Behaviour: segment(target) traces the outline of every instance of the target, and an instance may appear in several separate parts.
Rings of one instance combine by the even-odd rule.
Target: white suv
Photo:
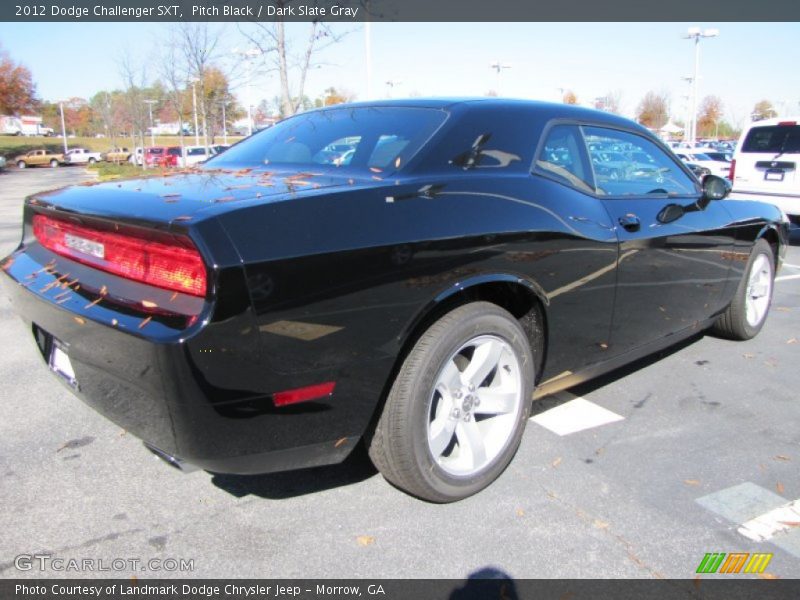
[[[800,117],[792,118],[783,117],[754,122],[747,126],[744,130],[734,154],[729,176],[733,185],[733,193],[731,197],[737,199],[757,199],[779,206],[796,225],[800,220],[800,177],[797,172],[800,167]]]

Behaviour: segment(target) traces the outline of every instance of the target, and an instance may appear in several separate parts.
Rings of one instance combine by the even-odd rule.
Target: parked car
[[[184,146],[184,155],[178,158],[178,165],[184,167],[192,166],[206,161],[216,153],[213,147],[205,148],[207,147],[200,145],[202,146]]]
[[[486,98],[473,100],[419,99],[333,106],[296,115],[243,141],[191,172],[37,193],[24,202],[23,240],[0,265],[0,281],[55,377],[174,466],[194,465],[215,473],[251,474],[341,462],[363,438],[371,458],[389,482],[415,496],[439,503],[459,500],[484,488],[501,474],[518,449],[534,398],[541,398],[708,330],[736,340],[757,336],[768,314],[775,275],[786,253],[788,230],[777,207],[764,203],[727,201],[728,181],[708,175],[701,186],[688,168],[647,129],[620,116],[573,106]],[[659,170],[660,182],[625,174],[613,180],[592,170],[587,143],[647,153]],[[347,166],[316,162],[318,151],[347,137],[359,139]]]
[[[686,165],[692,172],[701,182],[706,176],[711,174],[711,170],[696,163],[688,162],[687,161]]]
[[[800,176],[798,172],[800,165],[800,117],[768,119],[752,123],[744,129],[734,155],[730,171],[730,178],[733,182],[734,198],[756,198],[779,206],[795,224],[800,224]]]
[[[166,147],[162,146],[155,146],[151,147],[144,148],[144,161],[147,166],[159,166],[165,158],[166,154]]]
[[[5,168],[7,164],[7,162],[5,156],[0,155],[0,170]]]
[[[105,161],[118,164],[124,162],[128,162],[132,155],[132,152],[128,148],[124,147],[116,147],[105,153],[103,157]]]
[[[72,165],[83,164],[93,165],[97,162],[102,160],[102,156],[100,152],[92,152],[82,148],[75,148],[68,150],[64,157],[64,163]]]
[[[220,154],[232,146],[229,144],[216,144],[210,147],[214,150],[214,154]]]
[[[48,166],[54,168],[58,167],[64,160],[64,155],[60,153],[54,153],[44,149],[39,149],[30,151],[25,154],[19,155],[14,158],[14,162],[18,168],[23,169],[32,166]]]
[[[703,153],[711,159],[719,162],[730,163],[732,159],[732,153],[730,152],[715,150],[704,150]]]
[[[145,150],[145,148],[136,146],[128,159],[131,164],[139,166],[143,165]]]
[[[731,166],[729,162],[715,160],[706,154],[704,150],[698,149],[680,149],[675,153],[680,159],[686,162],[693,162],[709,169],[711,173],[719,177],[728,178]]]

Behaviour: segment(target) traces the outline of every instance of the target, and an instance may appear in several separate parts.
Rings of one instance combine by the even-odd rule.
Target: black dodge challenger
[[[570,106],[494,99],[416,100],[341,105],[298,115],[243,141],[198,168],[138,179],[80,186],[33,195],[25,200],[23,236],[19,248],[1,263],[5,287],[52,373],[91,406],[145,441],[149,449],[174,465],[225,473],[252,474],[340,462],[363,440],[375,465],[391,483],[416,496],[440,503],[457,500],[481,490],[501,474],[518,448],[533,399],[573,385],[709,328],[722,336],[743,341],[756,335],[764,323],[787,240],[787,224],[778,208],[757,202],[727,200],[728,181],[708,175],[701,185],[688,168],[643,127],[614,115]]]

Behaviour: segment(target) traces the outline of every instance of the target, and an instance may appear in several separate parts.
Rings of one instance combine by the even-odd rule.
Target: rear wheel
[[[59,164],[58,160],[54,159],[52,159],[49,164],[51,168],[56,168],[60,165]]]
[[[96,159],[92,157],[91,156],[88,160],[88,164],[90,165],[94,165],[96,163]]]
[[[18,169],[25,169],[27,166],[26,162],[24,160],[20,160],[16,162]]]
[[[474,494],[489,485],[502,473],[513,457],[519,445],[529,413],[534,384],[534,372],[532,352],[524,330],[512,315],[496,305],[485,302],[475,302],[455,309],[438,320],[422,335],[404,361],[388,395],[387,401],[369,446],[371,460],[388,481],[415,496],[435,502],[452,502]]]
[[[763,239],[759,239],[753,248],[744,273],[732,302],[713,327],[714,332],[724,337],[735,340],[747,340],[757,336],[766,320],[773,294],[775,258],[771,246]]]

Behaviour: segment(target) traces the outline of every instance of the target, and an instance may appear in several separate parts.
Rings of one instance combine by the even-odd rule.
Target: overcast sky
[[[722,98],[728,120],[741,125],[757,100],[770,99],[780,113],[800,113],[800,23],[641,23],[637,24],[579,23],[554,24],[524,23],[380,23],[372,25],[373,96],[450,96],[485,95],[488,90],[498,90],[502,96],[548,100],[560,99],[559,87],[573,90],[584,103],[613,90],[621,92],[623,111],[631,117],[640,99],[649,89],[670,94],[673,118],[684,118],[689,85],[681,79],[692,74],[694,61],[693,42],[682,38],[689,26],[720,29],[720,37],[701,40],[700,67],[700,98],[711,93]],[[0,23],[0,42],[9,53],[32,70],[41,97],[50,101],[77,96],[87,98],[97,91],[121,86],[118,61],[126,50],[143,63],[151,64],[150,75],[157,76],[156,63],[170,24],[27,23]],[[323,64],[309,75],[306,92],[312,99],[329,87],[346,88],[363,100],[367,95],[364,25],[348,26],[349,34],[320,57]],[[211,24],[222,31],[221,60],[231,60],[233,47],[247,47],[235,24]],[[277,78],[265,74],[255,79],[254,101],[278,95]],[[291,37],[305,37],[306,24],[288,24]],[[509,66],[498,77],[489,65],[498,61]],[[243,76],[239,76],[237,94],[244,98]],[[391,89],[386,81],[400,82]]]

